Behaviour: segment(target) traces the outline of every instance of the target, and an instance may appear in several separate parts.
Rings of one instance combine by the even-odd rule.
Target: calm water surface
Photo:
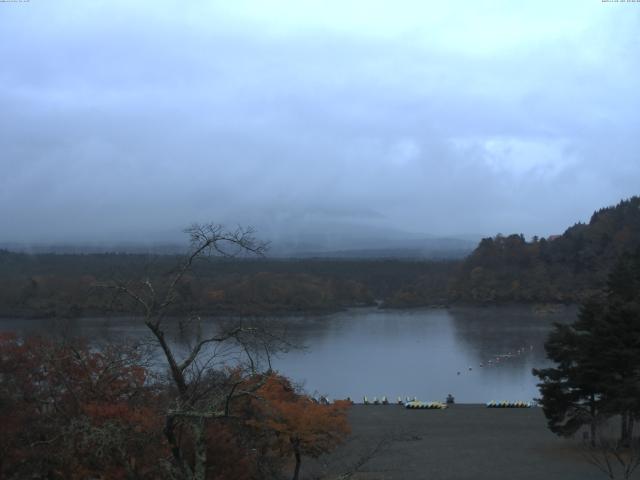
[[[355,309],[331,315],[278,319],[278,323],[285,326],[290,342],[307,347],[281,354],[273,360],[274,368],[302,384],[309,393],[325,394],[332,398],[351,398],[359,402],[365,394],[369,398],[385,395],[392,400],[400,396],[416,396],[424,401],[441,400],[451,392],[460,403],[485,402],[491,400],[530,400],[537,396],[536,380],[530,369],[547,365],[543,344],[553,322],[568,322],[575,318],[576,309],[566,308],[552,314],[541,315],[526,307],[492,307],[487,308],[473,308],[406,310]],[[147,334],[144,326],[134,319],[85,319],[55,324],[50,321],[0,319],[0,330],[23,332],[50,332],[60,328],[75,335],[118,341],[125,338],[144,338]]]

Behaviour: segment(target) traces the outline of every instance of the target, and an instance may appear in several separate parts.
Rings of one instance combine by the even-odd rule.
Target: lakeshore
[[[355,470],[351,478],[358,480],[538,480],[594,480],[606,478],[596,467],[588,463],[581,450],[581,441],[559,438],[547,430],[542,408],[491,409],[479,404],[458,404],[444,410],[410,410],[398,405],[357,405],[350,409],[349,418],[352,429],[350,440],[330,455],[315,460],[305,459],[303,463],[303,478],[315,478],[314,475],[333,476]]]

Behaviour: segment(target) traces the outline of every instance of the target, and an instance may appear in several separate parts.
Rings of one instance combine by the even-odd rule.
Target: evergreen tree
[[[551,431],[563,436],[570,436],[583,426],[590,425],[592,443],[595,439],[597,422],[618,414],[622,420],[621,433],[621,442],[627,445],[632,434],[634,419],[640,415],[640,248],[635,254],[622,256],[609,276],[606,295],[595,298],[581,308],[577,321],[570,325],[556,325],[545,345],[548,358],[556,363],[555,367],[533,371],[540,379],[541,403]]]
[[[557,366],[532,372],[542,380],[539,386],[542,397],[540,401],[551,431],[562,436],[570,436],[584,426],[589,424],[591,431],[591,441],[595,440],[597,424],[601,416],[602,402],[602,387],[603,379],[593,355],[597,341],[590,331],[598,316],[599,306],[594,303],[583,306],[580,313],[579,320],[571,325],[556,324],[545,345],[548,358],[556,362]]]
[[[609,381],[604,384],[603,393],[607,412],[622,416],[621,441],[625,444],[630,443],[634,420],[640,413],[640,248],[634,255],[624,255],[610,275],[606,300],[606,309],[603,316],[604,320],[596,332],[604,346],[600,362],[602,371],[609,373]]]

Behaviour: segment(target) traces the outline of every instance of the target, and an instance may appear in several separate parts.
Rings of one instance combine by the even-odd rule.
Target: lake
[[[424,401],[443,400],[449,392],[461,403],[474,403],[495,400],[531,400],[538,395],[536,378],[531,375],[531,369],[547,366],[543,345],[553,322],[569,322],[575,318],[576,308],[566,307],[550,313],[538,314],[529,307],[488,307],[481,308],[424,309],[412,310],[382,310],[374,308],[359,308],[324,316],[288,317],[276,319],[280,328],[284,327],[291,342],[306,347],[280,354],[272,360],[274,368],[301,384],[310,393],[323,394],[333,398],[351,398],[360,403],[365,395],[369,398],[385,396],[394,401],[398,397],[415,396]],[[121,318],[111,319],[93,319],[66,321],[0,319],[0,330],[43,333],[59,330],[93,339],[120,340],[124,338],[144,338],[147,334],[144,326],[134,319]]]

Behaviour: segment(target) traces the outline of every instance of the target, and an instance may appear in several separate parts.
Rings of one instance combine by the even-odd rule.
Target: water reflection
[[[308,391],[326,394],[333,398],[386,396],[394,399],[398,396],[416,396],[425,400],[442,400],[451,392],[459,402],[483,402],[491,400],[530,400],[537,395],[536,380],[531,374],[531,368],[547,365],[542,345],[553,321],[572,321],[576,310],[569,308],[544,316],[536,315],[530,308],[491,308],[464,308],[448,310],[432,310],[388,311],[373,309],[355,309],[328,316],[270,319],[270,326],[295,345],[305,345],[305,349],[293,349],[272,359],[273,367],[303,384]],[[129,318],[109,319],[104,318],[54,322],[41,320],[0,320],[0,330],[12,330],[22,332],[56,332],[68,335],[82,335],[94,340],[116,341],[148,338],[146,327],[138,320]],[[194,330],[176,328],[170,332],[175,343],[183,352],[194,340]],[[204,322],[204,334],[219,327],[219,321]],[[233,358],[220,355],[221,363]]]

